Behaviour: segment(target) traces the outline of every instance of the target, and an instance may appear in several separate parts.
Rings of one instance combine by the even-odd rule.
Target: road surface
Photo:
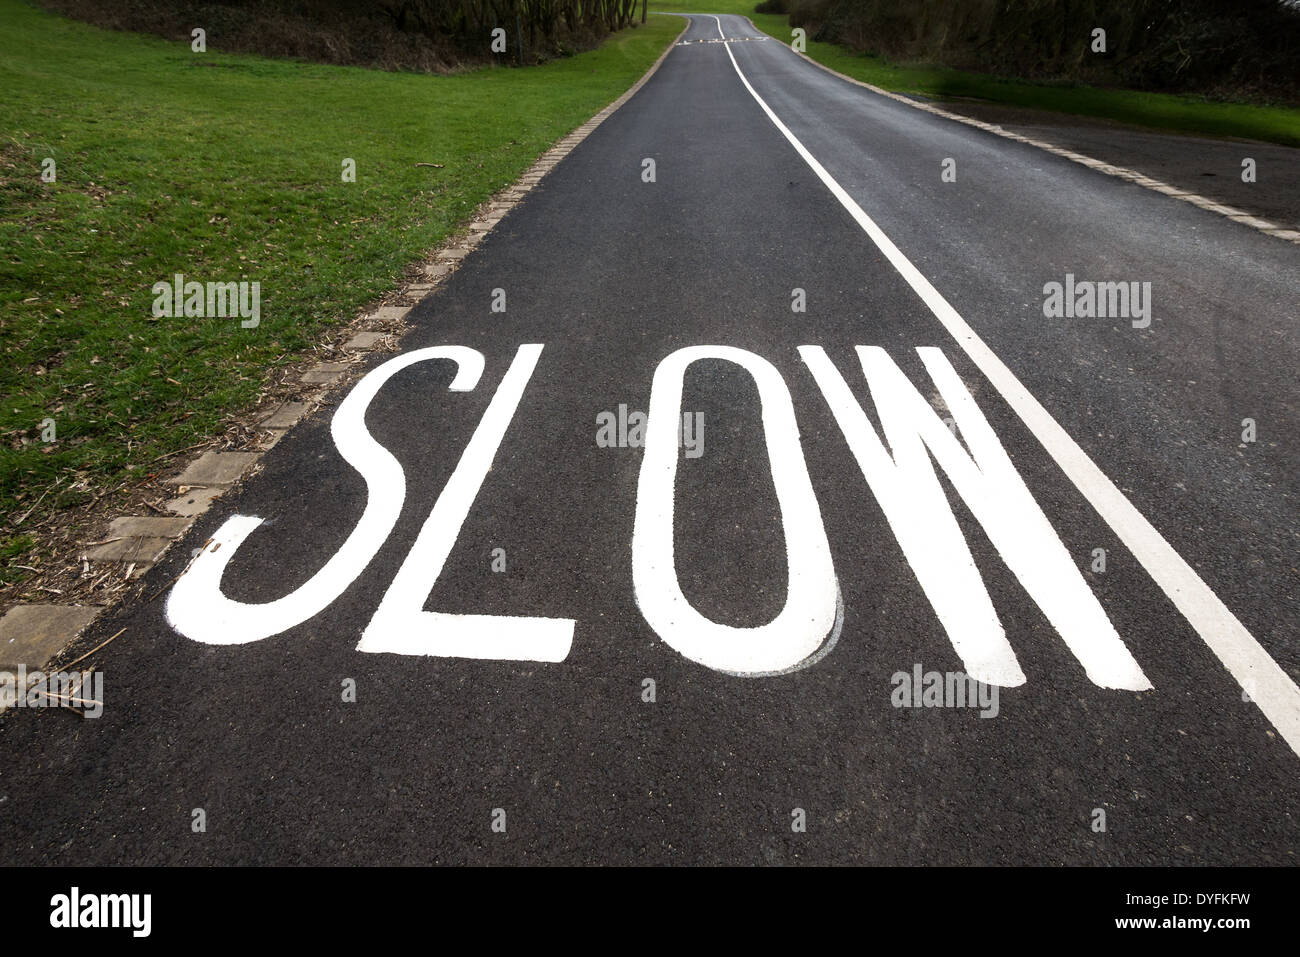
[[[101,654],[106,711],[97,721],[15,710],[1,720],[0,841],[7,863],[690,863],[1037,864],[1294,863],[1300,843],[1298,576],[1296,247],[1164,196],[868,92],[807,63],[736,16],[698,16],[649,82],[545,178],[413,315],[399,357],[374,355],[370,377],[289,433],[264,459],[264,469],[204,516],[150,575],[152,595],[215,538],[174,590],[105,615],[93,635],[128,631]],[[1121,315],[1044,315],[1051,284],[1137,283]]]

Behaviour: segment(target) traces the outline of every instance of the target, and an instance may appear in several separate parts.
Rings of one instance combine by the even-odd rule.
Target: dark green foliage
[[[1170,90],[1300,101],[1300,11],[1277,0],[787,0],[791,26],[809,27],[809,37],[898,60],[928,62],[1037,80],[1061,80],[1120,85],[1151,90]],[[1106,53],[1091,51],[1093,29],[1106,30]]]
[[[345,0],[49,0],[43,0],[46,7],[102,26],[156,34],[173,39],[187,38],[194,27],[204,28],[211,49],[307,59],[327,63],[437,72],[494,60],[507,63],[532,63],[590,48],[608,33],[629,26],[638,15],[640,0]],[[491,51],[492,30],[505,29],[506,51]]]

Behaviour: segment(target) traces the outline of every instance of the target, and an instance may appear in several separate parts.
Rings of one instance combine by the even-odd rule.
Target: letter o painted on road
[[[639,480],[633,543],[633,573],[636,598],[643,615],[661,639],[685,657],[719,671],[750,676],[793,668],[817,651],[837,624],[838,588],[824,526],[803,455],[790,394],[779,372],[766,359],[745,350],[720,346],[697,346],[680,349],[661,361],[653,378],[644,455]],[[674,504],[683,381],[689,365],[704,359],[720,359],[743,367],[753,378],[759,391],[765,440],[784,532],[788,574],[787,601],[778,616],[766,624],[749,628],[720,624],[701,615],[687,600],[680,587],[674,556]]]

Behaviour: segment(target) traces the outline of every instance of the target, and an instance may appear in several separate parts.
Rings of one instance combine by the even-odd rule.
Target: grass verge
[[[681,22],[664,16],[612,37],[599,49],[530,69],[490,68],[439,77],[190,51],[189,45],[99,29],[42,12],[17,0],[0,0],[0,215],[0,517],[0,583],[22,581],[22,556],[37,544],[28,533],[31,513],[86,504],[99,490],[148,475],[153,462],[217,432],[225,416],[253,405],[268,371],[302,356],[325,328],[344,321],[395,284],[403,269],[443,241],[478,204],[514,179],[557,139],[608,104],[639,78],[680,30]],[[260,282],[261,325],[243,329],[239,318],[154,318],[152,285],[177,273],[202,282]],[[356,183],[342,182],[343,160],[355,160]],[[54,162],[55,182],[40,178],[47,157]]]
[[[943,99],[972,98],[1000,104],[1102,118],[1118,122],[1178,132],[1246,138],[1300,147],[1300,110],[1285,107],[1213,101],[1198,97],[1063,84],[1039,84],[929,65],[891,63],[881,58],[854,53],[839,45],[809,41],[806,52],[809,57],[837,72],[890,91]],[[758,29],[783,42],[791,41],[791,31],[785,15],[754,13],[750,0],[713,0],[698,5],[680,0],[659,0],[651,8],[668,12],[705,12],[738,14],[749,17]]]

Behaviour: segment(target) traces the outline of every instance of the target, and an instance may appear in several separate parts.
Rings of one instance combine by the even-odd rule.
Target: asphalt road
[[[471,390],[475,359],[463,349],[409,363],[372,396],[306,419],[264,458],[265,469],[203,517],[149,578],[160,589],[213,534],[224,546],[203,555],[175,592],[107,615],[94,634],[129,630],[103,653],[106,711],[97,721],[17,710],[0,719],[0,848],[7,863],[694,863],[1037,864],[1294,863],[1300,844],[1297,600],[1297,247],[1164,196],[884,98],[821,71],[734,17],[698,16],[656,75],[512,211],[438,292],[417,306],[402,352],[457,345],[483,356],[482,380]],[[1151,318],[1044,317],[1044,284],[1075,280],[1150,283]],[[898,679],[921,672],[978,672],[1002,682],[993,707],[899,707]],[[649,447],[603,447],[605,417],[651,408]],[[225,523],[235,515],[265,519],[237,547]],[[679,407],[704,425],[674,454]],[[419,612],[531,619],[432,618]]]
[[[1297,158],[1297,148],[1238,138],[1218,138],[1161,132],[1105,119],[977,101],[945,99],[938,104],[942,109],[996,125],[1007,131],[1144,174],[1167,184],[1258,217],[1286,229],[1300,229],[1300,162]],[[1249,157],[1264,174],[1249,182],[1242,179],[1243,161]]]

